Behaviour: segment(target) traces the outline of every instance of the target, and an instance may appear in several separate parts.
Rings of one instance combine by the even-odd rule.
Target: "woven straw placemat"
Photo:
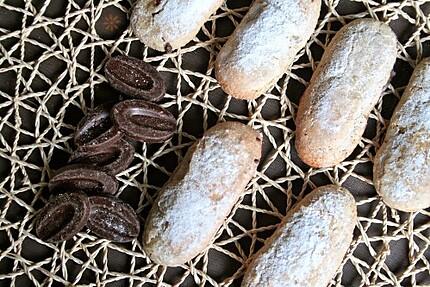
[[[379,199],[373,188],[371,170],[374,153],[380,143],[390,116],[416,64],[422,57],[430,55],[430,1],[346,0],[325,0],[317,29],[305,48],[297,56],[296,62],[270,92],[253,101],[239,101],[225,96],[214,77],[213,64],[217,53],[235,26],[247,11],[250,1],[229,0],[204,26],[193,42],[179,50],[166,55],[146,48],[131,33],[128,23],[132,1],[106,0],[0,0],[0,286],[239,286],[244,264],[262,245],[291,206],[316,186],[337,183],[349,188],[356,198],[359,215],[353,243],[331,285],[341,286],[425,286],[430,284],[430,212],[403,213],[389,208]],[[116,244],[98,238],[85,230],[67,242],[54,245],[39,240],[34,234],[33,217],[49,198],[47,183],[54,170],[66,164],[69,155],[73,148],[71,137],[78,120],[93,106],[120,97],[107,83],[103,74],[103,65],[110,55],[126,54],[142,58],[156,66],[168,83],[168,93],[162,103],[178,117],[178,131],[174,138],[162,144],[138,145],[132,165],[118,176],[120,187],[117,196],[130,203],[144,220],[156,194],[193,141],[218,121],[243,121],[264,133],[263,158],[256,177],[249,183],[242,199],[206,251],[190,262],[180,267],[168,268],[154,264],[146,257],[138,239],[128,244]],[[360,144],[349,158],[334,168],[310,169],[299,160],[294,149],[294,119],[298,102],[326,46],[339,28],[354,18],[373,17],[390,24],[399,37],[398,58],[392,80],[371,115],[368,126]]]

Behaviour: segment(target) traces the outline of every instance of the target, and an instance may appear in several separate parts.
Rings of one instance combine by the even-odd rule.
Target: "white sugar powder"
[[[254,132],[248,127],[242,130],[228,129],[213,133],[204,137],[192,149],[196,148],[190,159],[188,167],[181,163],[181,169],[176,171],[173,178],[175,182],[168,183],[162,191],[158,203],[158,209],[147,227],[149,231],[145,239],[145,244],[150,243],[149,252],[153,252],[155,259],[164,263],[174,265],[184,258],[190,259],[202,251],[213,237],[239,198],[249,180],[255,172],[256,166],[254,162],[255,152],[251,152],[248,148],[251,143],[245,141],[254,140]],[[170,250],[174,254],[170,254],[166,250]],[[182,172],[186,174],[177,176]]]
[[[351,242],[356,219],[355,203],[353,197],[345,189],[337,190],[332,186],[327,186],[313,192],[304,199],[311,197],[311,203],[292,211],[288,214],[285,220],[263,248],[257,253],[256,258],[251,264],[245,276],[243,286],[250,287],[264,286],[279,287],[287,286],[292,287],[317,287],[326,286],[338,268]]]
[[[428,188],[430,185],[430,62],[427,60],[428,64],[422,64],[417,67],[410,84],[405,91],[388,128],[384,144],[381,147],[375,160],[375,166],[377,166],[375,181],[378,189],[387,201],[397,207],[395,203],[399,204],[424,207],[430,205],[430,197]]]

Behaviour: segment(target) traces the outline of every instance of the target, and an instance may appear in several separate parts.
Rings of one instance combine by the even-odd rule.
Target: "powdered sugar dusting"
[[[329,134],[337,134],[345,138],[358,137],[352,135],[355,131],[354,126],[360,127],[360,137],[367,122],[367,118],[380,96],[388,80],[396,58],[396,39],[394,34],[385,24],[369,19],[355,21],[343,28],[333,40],[329,49],[325,52],[325,56],[320,63],[319,73],[314,73],[309,89],[310,94],[314,97],[313,104],[307,113],[316,119],[312,125],[318,125],[319,129],[325,130]],[[341,135],[350,130],[350,134]]]
[[[135,6],[131,20],[131,23],[135,33],[143,42],[152,48],[163,51],[168,43],[174,49],[181,47],[191,40],[197,33],[206,20],[221,6],[224,0],[162,0],[158,1],[150,0],[140,0]]]
[[[386,135],[384,143],[379,150],[375,159],[375,184],[378,191],[390,206],[408,211],[414,211],[430,206],[430,59],[426,59],[416,67],[410,82],[403,95],[394,113]]]
[[[365,129],[369,115],[382,93],[384,87],[387,83],[396,59],[396,37],[390,27],[385,24],[372,19],[358,19],[343,27],[336,35],[326,50],[322,59],[299,105],[297,124],[298,151],[301,156],[312,158],[313,166],[332,166],[346,158],[354,149],[358,143]]]
[[[256,167],[254,160],[257,155],[249,146],[254,146],[254,150],[260,150],[259,145],[256,140],[257,133],[242,124],[239,129],[220,129],[205,136],[196,144],[194,152],[189,159],[188,167],[183,163],[173,176],[170,182],[164,187],[148,221],[145,228],[144,243],[151,259],[162,264],[171,265],[181,264],[191,259],[203,250],[212,238],[239,198],[247,183],[255,173]],[[254,145],[250,140],[255,141]]]
[[[271,238],[267,240],[266,244],[256,255],[255,259],[250,265],[245,275],[242,287],[266,286],[275,287],[293,286],[302,287],[316,287],[327,286],[337,270],[351,242],[357,214],[354,199],[350,193],[345,189],[331,185],[318,188],[310,194],[295,208],[289,212],[283,222]]]
[[[258,96],[276,82],[292,63],[297,53],[305,46],[306,42],[312,34],[317,23],[321,4],[321,0],[256,0],[240,24],[236,29],[217,57],[217,79],[226,85],[238,86],[243,92]]]

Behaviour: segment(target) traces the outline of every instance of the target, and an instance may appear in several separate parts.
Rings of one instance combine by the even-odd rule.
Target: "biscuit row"
[[[209,130],[191,148],[155,201],[146,223],[143,238],[144,250],[154,262],[166,265],[180,265],[190,260],[203,251],[210,244],[256,171],[261,151],[261,136],[250,128],[241,124],[229,122],[220,124]],[[301,159],[311,167],[322,168],[335,166],[345,160],[359,144],[370,115],[390,79],[397,54],[397,37],[388,25],[372,19],[358,19],[343,27],[330,42],[300,101],[296,119],[296,149]],[[288,213],[275,232],[265,243],[264,247],[248,262],[242,286],[327,286],[334,275],[348,250],[357,218],[355,202],[351,194],[342,187],[330,185],[318,188],[309,194]],[[239,99],[252,100],[269,90],[291,66],[314,33],[321,7],[321,0],[255,0],[247,13],[218,54],[215,65],[215,75],[222,89],[228,94]],[[417,66],[389,124],[385,138],[374,159],[374,187],[388,206],[405,211],[416,211],[430,206],[430,59],[425,59]],[[134,32],[146,45],[157,50],[170,52],[183,46],[193,39],[203,24],[223,3],[218,0],[140,0],[135,6],[131,21]]]
[[[397,55],[397,37],[388,25],[372,19],[359,19],[343,27],[329,44],[299,104],[296,121],[296,146],[299,157],[310,166],[319,168],[335,166],[345,160],[354,150],[359,143],[372,110],[379,99],[390,77]],[[249,10],[219,53],[215,65],[215,71],[218,82],[229,95],[241,99],[254,99],[269,89],[293,63],[296,55],[306,44],[316,27],[321,5],[321,0],[255,0]],[[406,135],[396,133],[390,128],[385,141],[398,143],[408,151],[400,152],[397,144],[384,144],[378,153],[375,168],[375,186],[387,204],[404,211],[414,211],[430,206],[430,162],[428,148],[430,144],[428,92],[422,91],[411,98],[420,98],[400,110],[419,108],[421,116],[415,116],[417,112],[407,111],[408,119],[404,116],[398,119],[405,124]],[[218,0],[204,1],[190,0],[140,0],[135,6],[131,20],[134,33],[149,47],[162,51],[179,48],[192,40],[208,17],[218,9],[223,2]],[[427,67],[426,60],[411,80],[410,86],[424,82]],[[406,94],[417,94],[413,87],[409,87]]]

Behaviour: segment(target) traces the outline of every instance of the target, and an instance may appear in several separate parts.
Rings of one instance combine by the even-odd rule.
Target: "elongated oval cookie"
[[[151,260],[159,264],[168,265],[177,265],[185,263],[203,251],[209,244],[240,197],[246,185],[254,175],[261,155],[261,138],[260,134],[248,126],[235,122],[227,122],[218,124],[206,132],[200,140],[190,147],[186,155],[167,183],[162,189],[154,203],[145,224],[143,239],[144,250]]]
[[[351,243],[357,216],[356,206],[353,196],[344,188],[332,185],[327,185],[316,189],[299,202],[286,216],[276,231],[266,242],[263,248],[257,253],[245,272],[242,287],[259,287],[263,286],[278,287],[318,287],[327,286],[339,267]]]
[[[396,57],[396,36],[387,24],[371,19],[360,19],[352,22],[341,29],[332,40],[325,52],[304,94],[300,100],[296,122],[296,146],[298,154],[304,162],[313,167],[328,167],[338,164],[350,155],[358,144],[365,129],[369,115],[383,92],[383,88],[388,82]]]
[[[215,67],[216,77],[224,91],[234,97],[241,99],[254,99],[269,89],[287,70],[293,62],[297,53],[305,46],[307,41],[311,36],[317,24],[322,0],[255,0],[247,13],[221,50],[217,57]]]
[[[376,190],[382,197],[385,203],[391,207],[404,211],[415,211],[430,207],[430,58],[426,58],[416,67],[408,85],[393,115],[383,143],[376,155],[374,162],[374,182]]]
[[[139,0],[135,6],[131,18],[131,25],[136,36],[146,45],[153,49],[170,52],[170,51],[181,47],[190,42],[210,16],[221,6],[224,0]]]

